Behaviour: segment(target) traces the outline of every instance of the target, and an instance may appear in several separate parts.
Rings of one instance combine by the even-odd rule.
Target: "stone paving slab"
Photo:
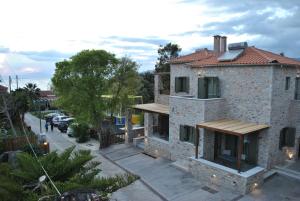
[[[149,191],[141,181],[137,180],[132,184],[128,186],[118,190],[119,191],[114,192],[110,200],[113,201],[161,201],[161,198],[157,195],[151,191]]]
[[[172,165],[172,161],[166,160],[162,158],[153,158],[149,156],[142,153],[139,153],[135,155],[129,156],[128,155],[132,150],[123,146],[121,149],[114,148],[112,152],[107,151],[105,156],[113,160],[118,164],[124,168],[140,176],[143,180],[145,182],[161,195],[168,200],[183,200],[212,201],[222,201],[220,200],[230,201],[239,195],[229,192],[220,192],[213,194],[209,192],[202,189],[204,185],[193,177],[190,173],[184,171]],[[130,151],[126,151],[127,148]]]
[[[117,150],[116,150],[112,152],[107,153],[106,156],[107,157],[114,161],[115,161],[133,156],[139,154],[141,151],[142,150],[134,147],[127,147],[129,148],[125,148]]]
[[[266,181],[262,187],[262,188],[254,190],[254,191],[246,195],[238,201],[254,201],[252,200],[261,201],[299,201],[300,199],[300,181],[286,176],[280,175],[275,175]]]

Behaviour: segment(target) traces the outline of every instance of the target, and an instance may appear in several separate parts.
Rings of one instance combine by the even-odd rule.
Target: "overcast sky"
[[[0,12],[0,73],[6,84],[8,75],[20,77],[20,85],[30,81],[38,84],[40,88],[46,89],[55,69],[55,63],[71,56],[84,49],[103,49],[115,53],[118,57],[129,56],[140,64],[140,71],[153,70],[156,60],[158,47],[169,42],[178,43],[182,49],[182,54],[190,53],[199,48],[212,48],[213,40],[212,36],[216,34],[228,36],[228,43],[246,41],[251,45],[277,53],[284,52],[286,56],[300,58],[300,1],[296,0],[250,0],[246,1],[236,0],[127,0],[16,0],[8,1],[1,1]]]

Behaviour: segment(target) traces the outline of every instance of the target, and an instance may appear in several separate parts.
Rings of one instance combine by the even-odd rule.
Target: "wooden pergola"
[[[199,128],[203,128],[209,130],[220,132],[226,134],[238,136],[239,140],[238,146],[237,161],[237,168],[240,173],[241,167],[241,158],[243,147],[244,136],[247,134],[250,134],[263,129],[269,128],[269,126],[268,125],[243,122],[238,120],[223,119],[221,120],[211,121],[197,124],[196,127],[195,148],[195,158],[198,158],[198,154],[199,140],[200,131]]]
[[[147,112],[159,113],[160,114],[169,115],[169,107],[170,106],[161,104],[153,103],[149,103],[147,104],[142,104],[134,105],[132,108],[140,110]]]

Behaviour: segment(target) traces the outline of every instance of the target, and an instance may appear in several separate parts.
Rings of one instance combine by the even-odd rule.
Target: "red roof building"
[[[192,67],[198,67],[221,66],[247,65],[287,65],[291,66],[300,67],[300,61],[267,51],[253,47],[246,47],[242,54],[234,60],[230,61],[219,61],[218,59],[223,53],[219,53],[205,49],[203,49],[194,53],[176,58],[171,60],[171,64],[182,64],[186,63]]]
[[[7,93],[8,91],[8,87],[6,87],[2,85],[0,85],[0,93]]]

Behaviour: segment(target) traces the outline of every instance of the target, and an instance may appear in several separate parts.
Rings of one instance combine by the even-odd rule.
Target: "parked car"
[[[74,134],[73,129],[70,125],[67,129],[67,135],[70,137],[74,137]]]
[[[74,120],[74,118],[65,118],[67,119],[62,119],[64,120],[60,121],[57,127],[62,133],[66,133],[69,126]]]
[[[61,115],[63,116],[57,116],[53,117],[52,121],[55,127],[57,127],[59,123],[65,119],[70,118],[67,116]]]
[[[101,201],[101,199],[95,190],[89,189],[77,189],[79,190],[75,190],[69,191],[64,193],[55,200],[57,201]]]
[[[62,115],[58,113],[50,113],[44,116],[46,121],[47,122],[51,122],[54,117]]]

